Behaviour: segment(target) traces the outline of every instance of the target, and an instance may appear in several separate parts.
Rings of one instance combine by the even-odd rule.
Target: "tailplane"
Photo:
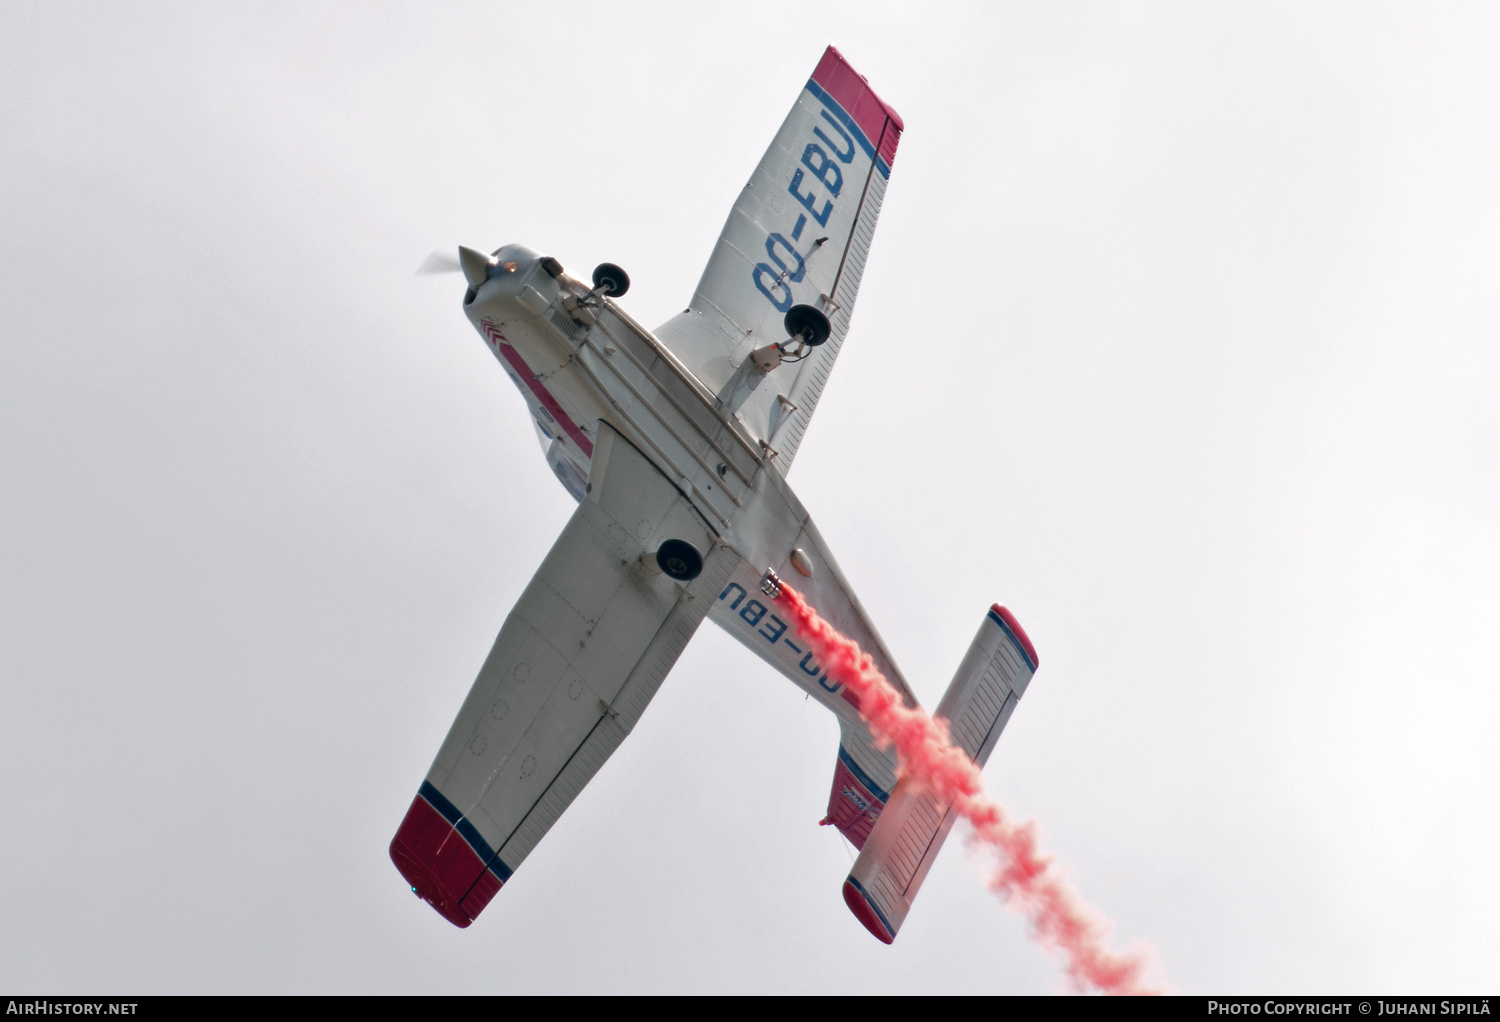
[[[869,931],[885,943],[892,943],[956,818],[951,808],[932,793],[921,791],[904,778],[898,782],[868,830],[859,855],[845,883],[842,893],[852,912]],[[981,766],[987,761],[1020,697],[1024,694],[1038,663],[1034,647],[1012,614],[996,604],[986,617],[934,715],[948,720],[952,742]],[[839,801],[837,777],[833,801]]]

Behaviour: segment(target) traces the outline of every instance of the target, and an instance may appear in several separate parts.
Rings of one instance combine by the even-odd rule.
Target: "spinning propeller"
[[[434,275],[461,272],[472,288],[477,288],[493,275],[499,265],[496,255],[488,255],[464,246],[459,246],[457,258],[442,251],[431,252],[416,269],[415,275]],[[595,291],[611,298],[622,297],[630,287],[629,275],[620,267],[611,263],[601,263],[593,272],[592,278]],[[540,263],[547,273],[555,278],[563,272],[562,264],[550,257],[542,257]],[[507,261],[505,268],[514,272],[517,264]]]
[[[434,251],[421,263],[415,272],[419,275],[429,275],[462,272],[471,287],[478,287],[487,279],[495,265],[494,257],[460,245],[457,258],[442,251]]]

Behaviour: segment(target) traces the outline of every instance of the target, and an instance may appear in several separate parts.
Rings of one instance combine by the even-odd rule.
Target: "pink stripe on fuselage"
[[[482,324],[484,334],[494,345],[498,353],[507,361],[537,398],[539,402],[583,452],[587,456],[591,458],[593,448],[591,440],[586,436],[545,387],[537,379],[516,350],[506,342],[503,336],[493,324],[486,320]]]

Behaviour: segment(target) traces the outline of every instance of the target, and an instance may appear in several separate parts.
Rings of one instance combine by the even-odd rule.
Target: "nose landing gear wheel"
[[[594,289],[603,289],[606,296],[613,298],[618,298],[622,296],[628,291],[630,284],[629,277],[621,267],[610,263],[601,263],[594,269],[592,277]]]

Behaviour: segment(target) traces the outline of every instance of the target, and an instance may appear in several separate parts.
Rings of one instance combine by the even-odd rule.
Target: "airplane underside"
[[[843,888],[852,913],[881,941],[892,942],[954,819],[949,807],[922,793],[903,790],[891,751],[877,747],[850,692],[832,677],[759,589],[768,569],[792,581],[820,615],[859,645],[912,706],[917,701],[786,477],[843,342],[902,126],[899,118],[830,46],[736,205],[687,310],[651,332],[617,303],[629,285],[624,271],[606,262],[586,282],[555,260],[515,244],[485,254],[462,248],[465,313],[527,402],[548,464],[579,505],[505,624],[391,846],[391,856],[416,893],[461,928],[471,924],[633,727],[703,619],[712,620],[836,715],[841,729],[826,820],[862,851]],[[988,613],[941,706],[966,754],[983,764],[1036,668],[1036,652],[1010,613],[997,606]]]

